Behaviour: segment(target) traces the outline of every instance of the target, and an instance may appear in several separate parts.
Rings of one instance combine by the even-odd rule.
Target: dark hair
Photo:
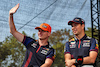
[[[84,26],[84,30],[85,32],[85,28]],[[82,25],[82,24],[81,23],[81,25]],[[84,23],[84,25],[85,25],[85,24]]]

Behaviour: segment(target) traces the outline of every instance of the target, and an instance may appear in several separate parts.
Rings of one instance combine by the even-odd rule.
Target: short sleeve
[[[53,60],[54,62],[55,56],[55,51],[52,47],[52,49],[50,49],[50,51],[48,55],[47,54],[46,58],[49,58]]]
[[[69,42],[67,42],[64,47],[64,54],[69,53],[70,53]]]
[[[98,44],[97,40],[93,38],[92,37],[91,44],[90,51],[94,51],[98,52],[99,47]]]
[[[29,37],[25,36],[24,37],[23,42],[22,42],[26,47],[33,42],[35,42],[35,40]]]

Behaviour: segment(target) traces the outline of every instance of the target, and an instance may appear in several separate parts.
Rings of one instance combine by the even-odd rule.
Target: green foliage
[[[56,56],[54,62],[51,67],[65,67],[64,56],[64,46],[66,41],[69,41],[67,40],[73,36],[71,35],[70,34],[70,30],[67,31],[66,29],[60,29],[62,30],[58,30],[52,33],[49,39],[49,41],[53,46],[53,47],[56,51]]]
[[[36,39],[35,36],[35,34],[33,32],[32,38],[35,39]]]
[[[11,53],[9,49],[10,48],[6,48],[8,47],[4,45],[4,47],[1,42],[0,47],[0,67],[1,65],[1,61],[2,63],[3,59],[4,61],[8,54],[9,56]]]
[[[10,55],[11,55],[11,60],[13,60],[13,62],[9,66],[12,66],[12,64],[13,64],[19,67],[21,65],[24,58],[24,55],[25,55],[25,49],[24,46],[19,42],[13,36],[7,37],[6,40],[3,42],[3,47],[7,48],[8,50],[6,50],[5,49],[3,51],[9,51]],[[8,55],[7,54],[5,58],[7,58],[8,55],[9,55],[9,54]],[[5,63],[3,63],[3,65],[9,61],[5,62]],[[5,56],[4,54],[3,56]],[[3,52],[4,53],[4,52]],[[6,53],[6,52],[5,53]],[[16,63],[16,64],[15,64]]]
[[[58,67],[64,67],[65,66],[64,57],[64,49],[63,51],[64,47],[65,44],[63,44],[59,42],[57,44],[52,47],[55,49],[56,49],[56,56],[54,62],[52,66],[53,67],[57,66]],[[58,64],[58,62],[59,62],[59,63]]]
[[[90,37],[92,37],[92,33],[90,32],[92,32],[91,28],[87,28],[89,29],[85,31],[86,35]]]
[[[59,42],[66,43],[64,42],[69,40],[68,39],[73,37],[74,36],[70,35],[70,30],[67,31],[66,29],[62,29],[60,30],[55,31],[57,32],[53,32],[49,38],[50,43],[54,45],[56,45],[58,41]]]
[[[21,67],[21,66],[23,62],[23,60],[25,56],[25,52],[26,50],[22,43],[18,42],[13,36],[10,36],[6,38],[5,41],[1,42],[3,43],[0,42],[0,62],[3,62],[2,64],[3,64],[2,67],[4,66],[9,67]],[[65,67],[65,63],[64,60],[65,62],[64,57],[64,46],[66,42],[67,41],[73,37],[74,36],[70,34],[70,30],[62,29],[60,30],[56,30],[58,31],[53,32],[49,38],[49,41],[53,47],[56,51],[56,56],[54,62],[51,67]],[[91,28],[87,28],[89,29],[85,31],[86,35],[91,37],[92,33],[91,35]],[[98,54],[97,61],[97,65],[100,66],[100,49]],[[8,63],[9,59],[7,62],[7,58],[10,56],[11,57],[10,62],[12,59],[12,63],[11,61],[9,65]],[[35,40],[35,34],[34,34],[32,36]],[[26,35],[24,31],[23,33],[25,35]],[[4,62],[2,61],[6,61]]]
[[[99,49],[97,58],[96,63],[97,67],[99,67],[100,65],[100,51]],[[92,37],[92,33],[90,32],[92,32],[91,28],[87,28],[89,29],[84,32],[88,35],[86,36]],[[94,38],[98,40],[99,39],[99,38],[95,36]],[[94,36],[95,35],[98,33],[96,32],[94,32]],[[96,29],[94,30],[96,31]],[[100,41],[98,41],[98,42],[99,42]],[[100,45],[100,44],[99,43],[99,45]]]
[[[25,46],[23,44],[17,41],[17,39],[14,37],[12,35],[6,38],[5,41],[2,42],[2,45],[0,45],[0,62],[2,62],[2,65],[0,65],[1,66],[3,67],[3,66],[6,66],[6,67],[21,67],[22,64],[25,56],[26,49]],[[24,35],[26,35],[24,31],[22,32]],[[33,37],[36,38],[34,37],[35,36],[35,34],[33,34],[34,35]],[[10,59],[10,60],[7,60],[7,59]],[[8,63],[9,61],[10,63]],[[10,58],[9,58],[10,57]],[[1,64],[1,63],[0,63]]]

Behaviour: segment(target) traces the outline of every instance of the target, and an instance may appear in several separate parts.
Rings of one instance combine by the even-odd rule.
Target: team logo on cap
[[[81,20],[84,22],[85,22],[83,19]]]
[[[48,27],[44,25],[42,27],[46,28]]]
[[[79,21],[79,19],[74,19],[77,21]]]

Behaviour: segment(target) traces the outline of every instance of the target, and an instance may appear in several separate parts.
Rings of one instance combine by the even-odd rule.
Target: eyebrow
[[[41,30],[45,32],[49,32],[41,29],[38,29],[38,31]]]

